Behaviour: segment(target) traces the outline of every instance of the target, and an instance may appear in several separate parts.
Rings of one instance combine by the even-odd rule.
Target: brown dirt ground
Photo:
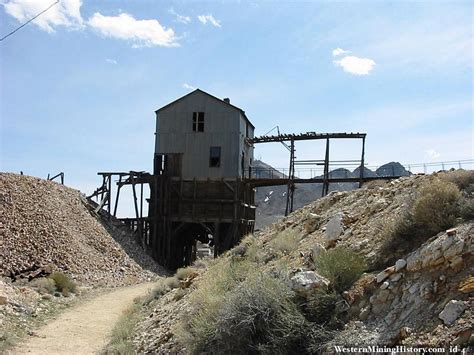
[[[144,283],[136,285],[123,287],[99,296],[66,311],[37,331],[34,336],[10,352],[12,354],[88,354],[100,352],[108,342],[113,328],[121,315],[133,302],[134,298],[145,295],[152,287],[154,283]]]

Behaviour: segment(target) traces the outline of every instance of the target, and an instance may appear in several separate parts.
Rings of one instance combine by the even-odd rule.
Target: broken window
[[[221,153],[221,147],[210,147],[210,167],[220,167]]]
[[[204,112],[193,112],[193,131],[196,132],[204,132]]]

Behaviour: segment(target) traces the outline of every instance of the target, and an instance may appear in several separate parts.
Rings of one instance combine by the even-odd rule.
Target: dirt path
[[[37,331],[37,336],[31,338],[20,346],[13,350],[12,354],[89,354],[99,352],[107,343],[113,327],[125,310],[132,304],[135,297],[145,295],[147,291],[152,288],[153,283],[143,283],[118,289],[92,299],[67,310],[42,328]]]

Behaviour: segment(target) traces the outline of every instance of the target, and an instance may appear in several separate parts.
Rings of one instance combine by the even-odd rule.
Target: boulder
[[[338,213],[330,219],[327,224],[326,227],[325,234],[326,232],[326,239],[329,241],[336,241],[340,237],[344,230],[343,219],[344,214],[342,213]]]
[[[325,252],[326,252],[326,250],[323,245],[319,244],[321,243],[317,243],[312,247],[311,252],[311,257],[313,261],[315,261],[319,255],[320,255]]]
[[[295,274],[290,280],[292,289],[299,294],[304,296],[311,292],[312,290],[320,288],[327,288],[330,282],[325,278],[319,275],[313,271],[300,271]]]
[[[395,266],[395,271],[398,271],[404,268],[407,264],[406,260],[402,259],[400,259],[396,261]]]
[[[319,227],[321,220],[321,216],[313,213],[309,213],[308,216],[308,217],[304,224],[304,228],[306,233],[309,234],[313,232]]]
[[[451,300],[451,301],[447,303],[443,310],[439,315],[439,318],[443,321],[445,325],[451,325],[457,320],[467,307],[466,302],[455,300]]]

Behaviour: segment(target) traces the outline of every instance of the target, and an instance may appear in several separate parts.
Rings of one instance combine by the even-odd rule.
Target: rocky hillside
[[[314,353],[320,351],[334,352],[334,346],[392,346],[399,345],[429,347],[457,346],[466,348],[474,343],[473,291],[474,213],[474,172],[457,171],[429,176],[411,176],[384,183],[371,183],[361,189],[347,192],[334,192],[300,209],[254,236],[249,236],[239,245],[217,260],[196,263],[193,267],[183,270],[154,292],[140,309],[142,319],[136,327],[132,341],[135,351],[155,353]]]
[[[47,268],[64,272],[82,285],[97,286],[116,286],[134,283],[149,279],[164,271],[136,245],[131,234],[112,222],[103,219],[95,213],[83,195],[78,191],[51,181],[21,175],[2,173],[0,177],[0,200],[2,240],[0,246],[0,275],[12,277],[23,274],[34,274],[36,270]]]
[[[255,200],[257,205],[256,214],[256,229],[261,229],[275,222],[284,216],[286,205],[286,201],[287,185],[282,186],[260,187],[256,189],[256,195]],[[320,198],[322,191],[322,184],[295,184],[295,188],[294,203],[295,209],[301,208]],[[368,177],[387,176],[409,176],[410,174],[399,162],[391,162],[381,166],[375,172],[364,167],[364,175]],[[262,161],[256,160],[254,163],[254,177],[267,178],[281,178],[285,176],[282,173]],[[337,178],[347,178],[360,176],[360,168],[356,168],[353,172],[347,169],[339,168],[330,172],[330,177]],[[348,191],[358,188],[358,183],[334,183],[330,184],[329,191]]]

